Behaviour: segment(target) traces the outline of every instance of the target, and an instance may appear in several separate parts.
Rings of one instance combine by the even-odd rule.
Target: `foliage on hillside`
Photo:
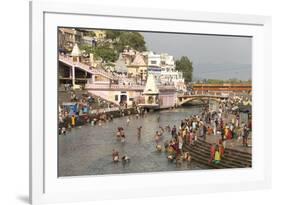
[[[119,53],[123,51],[126,47],[132,48],[136,50],[141,52],[146,50],[146,48],[144,38],[140,33],[136,32],[115,31],[111,30],[107,30],[106,33],[106,37],[103,41],[99,42],[98,41],[96,45],[85,45],[87,44],[80,45],[80,49],[85,51],[85,52],[89,54],[92,53],[96,59],[97,59],[101,58],[103,62],[114,62],[118,59]]]

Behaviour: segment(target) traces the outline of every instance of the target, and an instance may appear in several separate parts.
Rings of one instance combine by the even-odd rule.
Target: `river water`
[[[135,118],[135,116],[131,116],[130,122],[127,126],[127,117],[116,118],[111,122],[104,123],[101,126],[97,125],[93,126],[87,125],[73,129],[65,135],[60,135],[58,140],[59,146],[59,165],[58,176],[65,176],[99,175],[108,174],[135,173],[169,171],[186,170],[207,169],[203,166],[194,162],[190,165],[184,164],[178,168],[174,163],[168,162],[164,151],[160,153],[156,151],[154,137],[156,131],[159,130],[159,125],[165,128],[168,124],[172,128],[173,125],[179,126],[181,120],[191,115],[200,113],[201,107],[184,107],[173,110],[164,110],[157,112],[149,113],[143,118]],[[112,163],[112,148],[119,151],[120,156],[126,155],[130,157],[130,163],[124,164],[122,162],[116,163]],[[120,142],[116,138],[117,127],[123,127],[125,131],[126,139],[125,143]],[[163,142],[171,138],[171,133],[164,132]],[[137,127],[142,126],[141,138],[137,137]]]

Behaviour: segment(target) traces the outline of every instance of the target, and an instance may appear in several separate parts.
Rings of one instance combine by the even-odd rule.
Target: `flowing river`
[[[171,128],[176,124],[177,130],[182,119],[194,114],[198,114],[201,110],[201,107],[183,107],[173,110],[163,110],[158,112],[148,113],[145,117],[137,119],[135,116],[131,116],[130,122],[127,126],[127,116],[119,118],[115,118],[113,121],[105,123],[100,126],[99,125],[91,126],[90,124],[79,127],[73,129],[65,135],[60,135],[58,141],[59,151],[58,155],[59,165],[58,176],[68,176],[98,175],[109,174],[133,173],[154,172],[169,171],[190,170],[205,169],[207,168],[194,162],[190,166],[183,162],[182,166],[178,167],[173,163],[168,162],[165,152],[156,152],[154,137],[156,131],[159,130],[159,126],[164,128],[169,124]],[[112,163],[112,149],[118,150],[121,158],[124,155],[130,156],[131,162],[124,165],[122,162],[116,163]],[[116,138],[117,127],[124,127],[126,138],[126,143],[119,142]],[[164,132],[163,142],[171,138],[171,133]],[[141,138],[137,137],[137,128],[142,125]]]

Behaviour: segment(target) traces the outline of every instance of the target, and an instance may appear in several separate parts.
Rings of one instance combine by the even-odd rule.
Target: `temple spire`
[[[80,57],[81,56],[81,52],[76,42],[72,50],[71,55],[73,57]]]
[[[159,91],[156,85],[155,80],[153,74],[148,74],[148,76],[145,88],[143,94],[159,94]]]

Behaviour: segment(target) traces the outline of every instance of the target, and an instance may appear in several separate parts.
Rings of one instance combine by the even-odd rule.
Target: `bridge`
[[[184,104],[195,100],[200,101],[201,101],[205,104],[209,102],[210,101],[215,101],[219,102],[224,99],[228,99],[228,96],[226,95],[218,95],[202,94],[197,94],[195,95],[182,95],[177,97],[178,99],[178,105],[180,106]]]

